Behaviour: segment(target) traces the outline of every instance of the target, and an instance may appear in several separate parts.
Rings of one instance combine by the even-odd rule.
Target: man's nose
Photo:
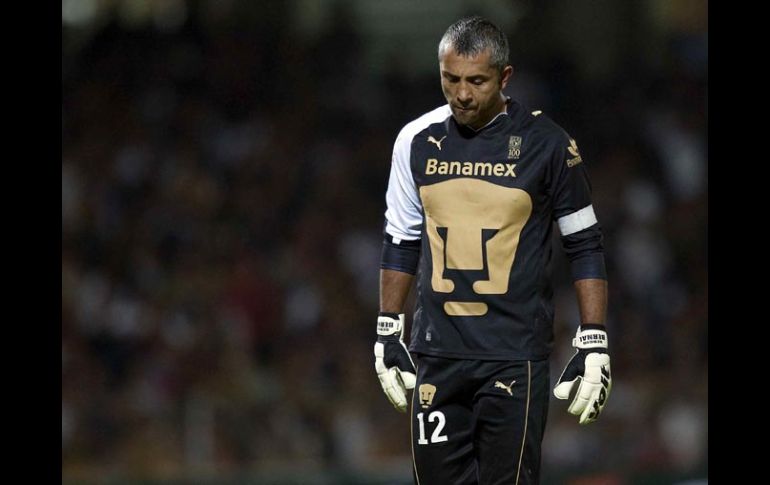
[[[464,106],[469,105],[472,101],[472,96],[471,91],[465,83],[460,83],[462,84],[458,87],[457,96],[457,101]]]

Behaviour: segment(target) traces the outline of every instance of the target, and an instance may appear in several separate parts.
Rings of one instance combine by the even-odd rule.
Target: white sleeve
[[[421,238],[422,226],[422,206],[411,171],[410,157],[413,134],[402,132],[395,142],[393,152],[389,181],[386,196],[387,209],[385,213],[386,223],[385,231],[393,238],[393,242],[397,244],[402,240],[416,240]]]
[[[387,209],[385,213],[386,223],[385,231],[393,238],[393,242],[397,244],[402,240],[417,240],[421,238],[423,217],[423,208],[421,202],[411,170],[411,145],[415,136],[431,124],[441,122],[451,115],[451,110],[448,103],[431,111],[412,121],[403,127],[394,144],[389,182],[386,197]]]

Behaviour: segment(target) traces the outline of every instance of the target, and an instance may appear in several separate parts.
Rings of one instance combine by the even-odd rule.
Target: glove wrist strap
[[[577,330],[572,342],[573,347],[579,349],[601,349],[606,350],[608,347],[608,340],[606,331],[602,325],[594,324],[582,324]]]
[[[404,314],[399,314],[383,312],[380,312],[377,322],[377,336],[390,336],[394,335],[397,336],[401,334],[403,328]]]

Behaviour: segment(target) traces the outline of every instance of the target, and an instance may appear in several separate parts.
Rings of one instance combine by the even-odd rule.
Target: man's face
[[[512,72],[512,66],[506,66],[501,74],[496,68],[490,65],[490,51],[486,50],[474,57],[461,56],[455,53],[454,49],[448,48],[439,60],[442,88],[443,93],[449,104],[457,122],[475,129],[479,129],[485,125],[495,116],[502,111],[504,99],[500,92],[507,84]]]

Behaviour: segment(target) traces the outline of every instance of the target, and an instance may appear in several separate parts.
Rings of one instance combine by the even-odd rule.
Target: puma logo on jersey
[[[495,388],[499,388],[504,389],[512,396],[512,385],[517,381],[513,380],[508,386],[499,381],[495,381]]]
[[[440,151],[441,149],[441,142],[446,138],[446,134],[445,136],[440,139],[441,140],[436,140],[433,136],[429,136],[427,141],[433,143],[437,146]]]

